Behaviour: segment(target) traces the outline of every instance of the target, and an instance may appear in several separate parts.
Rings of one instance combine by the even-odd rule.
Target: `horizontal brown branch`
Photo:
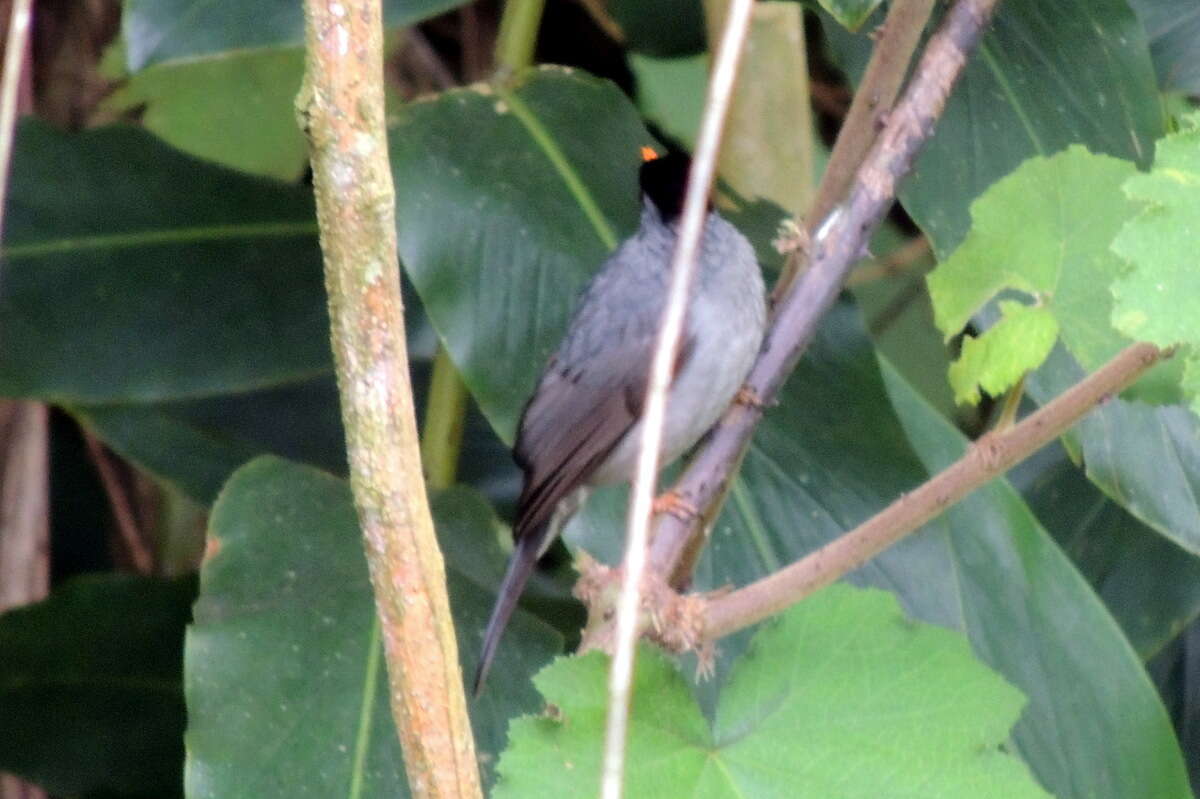
[[[704,638],[711,640],[734,632],[764,619],[829,584],[858,567],[1030,455],[1066,431],[1095,406],[1123,390],[1168,353],[1146,342],[1130,345],[1099,370],[1014,426],[986,434],[971,445],[963,457],[909,494],[904,495],[858,527],[776,573],[716,599],[707,606]]]

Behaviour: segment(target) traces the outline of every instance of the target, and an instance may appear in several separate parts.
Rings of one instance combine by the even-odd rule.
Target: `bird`
[[[630,481],[636,468],[643,406],[653,354],[671,277],[670,270],[691,162],[689,155],[672,149],[664,155],[643,147],[639,178],[641,212],[639,228],[613,251],[583,289],[559,347],[549,359],[520,418],[513,456],[524,475],[513,528],[514,546],[485,632],[472,692],[479,697],[504,630],[538,561],[571,514],[581,505],[588,487]],[[739,392],[761,347],[766,320],[765,288],[754,250],[745,237],[709,204],[667,400],[660,464],[666,466],[692,447],[712,426]]]

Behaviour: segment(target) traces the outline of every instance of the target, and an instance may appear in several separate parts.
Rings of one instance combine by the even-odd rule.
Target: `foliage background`
[[[67,9],[41,4],[30,89],[36,117],[22,122],[13,167],[0,274],[0,396],[49,403],[51,598],[0,617],[0,767],[68,796],[396,795],[406,790],[388,715],[364,566],[344,486],[344,463],[311,198],[291,103],[300,78],[302,25],[295,2],[94,1]],[[610,3],[599,17],[568,1],[548,3],[538,43],[539,68],[500,86],[487,84],[499,11],[493,4],[391,0],[391,144],[410,343],[421,402],[439,341],[470,391],[457,485],[434,497],[464,661],[469,671],[504,558],[502,541],[519,479],[505,451],[523,401],[565,321],[576,291],[609,249],[636,225],[636,149],[661,134],[687,141],[697,116],[705,69],[703,14],[694,2]],[[747,583],[845,531],[952,460],[997,410],[957,408],[945,380],[950,348],[934,325],[923,276],[933,263],[913,239],[944,261],[968,235],[971,201],[1026,159],[1077,145],[1148,168],[1172,109],[1200,92],[1190,4],[1179,0],[1072,0],[1049,10],[1032,0],[1006,0],[873,250],[877,257],[832,314],[758,434],[697,573],[698,588]],[[852,575],[850,582],[892,591],[909,616],[964,633],[974,654],[1027,698],[1006,745],[1055,796],[1184,796],[1200,765],[1196,735],[1200,424],[1184,407],[1113,399],[1063,440]],[[491,679],[497,686],[471,708],[486,775],[492,779],[510,717],[542,707],[529,677],[578,634],[567,556],[559,550],[522,605]],[[852,35],[815,6],[805,12],[818,161],[869,52],[868,23]],[[725,187],[723,211],[752,238],[769,273],[779,264],[771,247],[781,199],[738,195]],[[617,490],[597,496],[568,532],[571,544],[611,559],[623,501]],[[1027,382],[1030,403],[1045,402],[1084,373],[1061,345]],[[723,645],[717,679],[691,688],[711,719],[748,634]]]

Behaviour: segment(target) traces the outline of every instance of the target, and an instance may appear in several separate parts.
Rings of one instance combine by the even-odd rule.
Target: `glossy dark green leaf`
[[[77,795],[85,792],[171,796],[179,794],[184,716],[182,676],[182,641],[196,587],[193,578],[173,580],[107,575],[77,578],[57,588],[48,600],[0,614],[0,770],[17,773],[56,794]]]
[[[1194,785],[1200,780],[1200,623],[1194,622],[1185,631],[1167,646],[1147,667],[1163,696],[1176,727]]]
[[[1143,660],[1155,655],[1163,646],[1200,615],[1200,560],[1148,527],[1103,494],[1068,457],[1062,447],[1055,445],[1016,467],[1011,478],[1035,514],[1100,595]]]
[[[210,505],[231,473],[258,454],[273,454],[313,465],[340,475],[346,471],[344,436],[335,381],[331,375],[254,391],[159,403],[131,403],[111,405],[73,405],[68,408],[77,419],[124,458],[205,506]],[[460,478],[506,508],[511,506],[519,489],[519,475],[510,454],[475,408],[471,408],[466,417],[460,455]],[[428,385],[429,362],[418,358],[409,362],[419,420],[422,416]],[[419,305],[413,303],[405,311],[419,312]]]
[[[61,133],[35,121],[22,126],[13,160],[0,289],[0,394],[70,402],[154,401],[250,390],[330,371],[328,327],[311,195],[306,189],[251,178],[185,157],[135,128],[113,127],[76,134]]]
[[[401,259],[431,319],[481,409],[505,440],[511,440],[520,408],[565,325],[569,303],[616,242],[635,228],[638,216],[636,176],[639,146],[651,143],[633,107],[613,84],[568,70],[551,68],[527,72],[513,89],[499,91],[483,86],[452,91],[432,100],[405,105],[389,135],[397,196],[397,226]]]
[[[233,471],[257,455],[270,453],[313,464],[337,473],[345,472],[344,435],[341,426],[337,392],[332,375],[313,380],[255,391],[164,403],[80,406],[71,409],[78,419],[116,451],[142,469],[175,486],[196,501],[208,506]]]
[[[1005,479],[992,481],[949,510],[939,524],[947,528],[964,620],[976,653],[1030,697],[1030,705],[1014,733],[1014,742],[1041,781],[1059,796],[1130,796],[1191,797],[1186,771],[1169,719],[1137,658],[1110,615]],[[930,471],[943,469],[965,452],[967,443],[957,431],[929,408],[886,364],[884,372],[892,400],[912,444]],[[1065,731],[1060,723],[1069,717],[1075,730]]]
[[[401,754],[388,707],[386,679],[361,541],[348,487],[341,480],[308,467],[265,456],[236,471],[218,499],[210,521],[210,554],[201,573],[201,593],[186,643],[185,678],[188,707],[186,789],[188,797],[217,797],[221,799],[353,795],[363,798],[408,796]],[[475,493],[461,489],[440,496],[437,520],[464,669],[473,668],[492,599],[472,558],[502,563],[496,520]],[[542,623],[523,613],[518,613],[493,668],[489,689],[471,707],[477,747],[488,776],[504,740],[507,718],[539,707],[528,677],[560,648],[561,639]]]
[[[998,6],[994,21],[950,98],[934,136],[900,191],[902,203],[942,256],[955,249],[971,225],[967,207],[985,188],[1031,156],[1052,154],[1074,143],[1143,165],[1152,157],[1154,141],[1163,129],[1145,31],[1124,0],[1063,0],[1051,8],[1038,0],[1008,0]],[[855,76],[861,74],[871,44],[864,36],[852,37],[836,25],[824,25],[835,58]]]
[[[126,0],[122,21],[129,70],[136,71],[161,62],[209,56],[235,50],[301,44],[304,36],[303,6],[292,0]],[[384,0],[384,24],[391,27],[410,25],[463,4],[464,0]]]
[[[1200,95],[1200,50],[1195,46],[1200,39],[1200,16],[1194,0],[1129,0],[1130,5],[1138,15],[1145,27],[1160,85],[1164,89],[1181,91],[1193,96]]]

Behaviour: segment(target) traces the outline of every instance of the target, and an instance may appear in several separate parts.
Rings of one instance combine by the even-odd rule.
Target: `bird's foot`
[[[747,385],[743,385],[734,396],[733,403],[740,404],[761,411],[774,404],[764,401],[754,389]]]
[[[668,491],[653,499],[652,510],[654,514],[668,513],[685,522],[689,522],[698,517],[699,511],[693,504],[674,491]]]

